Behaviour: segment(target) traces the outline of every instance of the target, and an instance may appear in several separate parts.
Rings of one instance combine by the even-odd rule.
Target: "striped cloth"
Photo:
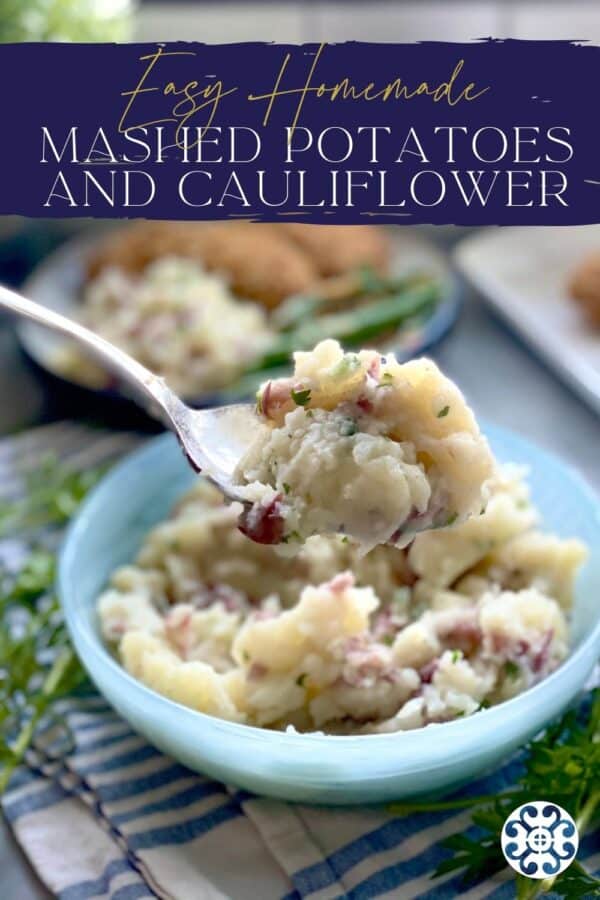
[[[398,818],[382,807],[323,809],[260,798],[196,774],[163,755],[130,730],[98,694],[89,692],[58,702],[53,726],[39,734],[25,764],[15,773],[3,800],[3,812],[40,878],[60,900],[162,898],[173,900],[250,900],[351,898],[357,900],[377,897],[474,900],[485,897],[497,900],[516,896],[510,869],[467,889],[454,873],[433,879],[433,870],[449,854],[440,843],[451,834],[478,835],[467,812],[456,810]],[[110,434],[66,422],[0,441],[0,494],[16,496],[22,486],[16,467],[34,466],[41,454],[52,449],[71,465],[83,467],[118,456],[139,440],[135,436]],[[500,770],[470,785],[468,793],[494,793],[515,782],[522,764],[518,755]],[[599,830],[582,841],[579,857],[592,872],[600,869],[600,834]],[[17,540],[0,542],[0,557],[5,565],[17,565],[25,549]]]

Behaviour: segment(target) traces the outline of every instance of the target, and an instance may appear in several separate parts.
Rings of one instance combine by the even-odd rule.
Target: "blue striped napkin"
[[[343,898],[464,898],[508,898],[516,895],[509,868],[468,890],[454,873],[433,879],[434,869],[449,853],[440,844],[446,837],[459,833],[478,836],[467,812],[448,811],[400,818],[381,807],[326,809],[268,800],[197,775],[156,750],[128,728],[98,694],[86,692],[58,703],[53,726],[38,734],[24,765],[15,773],[3,800],[3,812],[40,878],[60,900],[162,898],[173,900],[283,900]],[[84,467],[119,455],[139,440],[133,436],[101,432],[71,423],[60,423],[0,442],[0,494],[15,497],[21,488],[20,472],[52,449],[73,466]],[[470,785],[468,793],[494,793],[515,782],[522,764],[518,755],[500,770]],[[579,857],[591,871],[600,870],[600,835],[599,831],[582,840]],[[0,541],[0,559],[4,565],[18,565],[25,548],[16,540]]]

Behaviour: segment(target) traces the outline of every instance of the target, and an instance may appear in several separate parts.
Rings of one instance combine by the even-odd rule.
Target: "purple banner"
[[[484,40],[470,43],[274,45],[268,44],[207,45],[191,43],[148,45],[21,44],[0,46],[3,134],[0,146],[0,213],[44,217],[86,216],[179,219],[239,218],[337,223],[377,222],[453,224],[580,224],[600,222],[600,137],[595,90],[600,81],[600,48],[573,43]]]

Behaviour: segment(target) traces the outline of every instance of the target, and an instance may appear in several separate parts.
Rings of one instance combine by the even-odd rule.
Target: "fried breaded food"
[[[586,257],[574,272],[569,285],[570,294],[580,306],[587,320],[594,326],[600,328],[600,251],[596,251],[591,255]]]
[[[153,222],[140,221],[116,230],[100,240],[88,257],[86,267],[88,280],[96,278],[104,269],[114,267],[130,273],[139,273],[158,257],[175,254],[184,255],[182,248],[197,237],[198,231],[195,225],[186,226],[184,223],[159,221]]]
[[[270,309],[275,307],[288,296],[305,291],[319,279],[319,273],[313,262],[300,248],[296,246],[274,225],[241,223],[216,223],[208,227],[209,237],[203,262],[208,269],[216,270],[225,275],[234,293],[259,302]]]
[[[160,257],[175,256],[194,259],[201,262],[204,268],[224,275],[234,293],[241,297],[258,301],[268,308],[274,307],[289,295],[303,291],[319,280],[319,273],[309,256],[292,242],[276,226],[239,222],[203,223],[163,222],[139,222],[111,234],[88,260],[87,272],[90,279],[95,278],[104,268],[115,267],[134,273],[142,271],[152,262]]]
[[[338,275],[363,266],[372,268],[378,271],[385,271],[389,260],[389,245],[383,230],[377,227],[361,225],[314,225],[299,223],[287,223],[280,226],[294,243],[306,251],[323,277]]]

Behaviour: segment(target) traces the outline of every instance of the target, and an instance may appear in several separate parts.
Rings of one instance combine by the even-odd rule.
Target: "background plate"
[[[421,269],[438,276],[444,285],[443,296],[432,315],[417,332],[404,332],[386,342],[402,361],[420,354],[438,342],[451,328],[459,313],[461,298],[460,286],[445,255],[421,233],[396,228],[388,229],[392,242],[392,270],[394,274]],[[99,238],[107,232],[105,227],[101,232],[93,232],[69,241],[45,259],[35,270],[23,286],[23,293],[33,300],[71,317],[76,317],[80,303],[81,289],[84,282],[86,255]],[[89,393],[107,398],[122,399],[123,395],[114,389],[95,390],[66,378],[56,364],[57,353],[66,339],[28,321],[23,321],[18,324],[17,332],[21,343],[27,354],[39,367],[64,383],[75,384]],[[206,394],[186,398],[194,406],[208,406],[219,402],[218,393]]]
[[[586,255],[594,251],[600,252],[600,226],[565,227],[486,229],[463,240],[456,249],[455,258],[459,268],[473,285],[484,297],[550,365],[554,370],[596,410],[600,413],[600,331],[591,330],[580,308],[569,296],[567,286],[573,271]]]

